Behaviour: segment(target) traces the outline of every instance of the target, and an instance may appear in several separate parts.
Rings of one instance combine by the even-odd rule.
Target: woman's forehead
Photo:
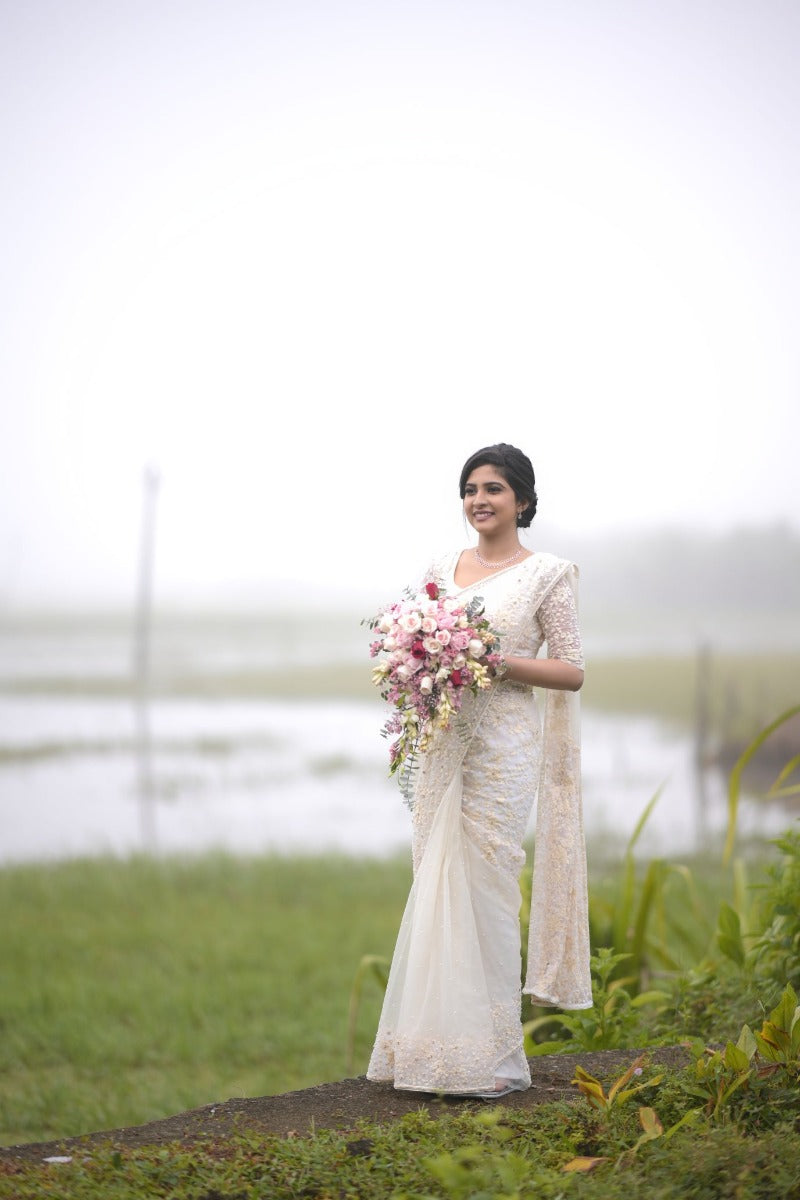
[[[466,482],[475,484],[495,481],[500,483],[507,484],[506,480],[502,473],[500,468],[490,464],[484,464],[474,469],[470,474]]]

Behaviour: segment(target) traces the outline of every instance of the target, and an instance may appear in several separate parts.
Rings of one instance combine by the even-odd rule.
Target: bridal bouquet
[[[415,754],[425,750],[435,729],[447,728],[453,715],[458,712],[467,693],[476,694],[503,671],[498,636],[485,616],[483,599],[477,596],[464,605],[449,596],[433,582],[428,582],[421,594],[407,592],[407,597],[366,623],[379,634],[370,646],[370,656],[386,655],[373,670],[372,678],[383,698],[394,705],[394,711],[383,726],[383,736],[394,737],[390,750],[390,775],[404,764],[408,767]]]

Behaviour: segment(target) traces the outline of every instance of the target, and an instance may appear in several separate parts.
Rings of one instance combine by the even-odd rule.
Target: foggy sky
[[[465,539],[456,487],[462,460],[478,446],[501,439],[521,445],[535,461],[544,531],[677,526],[708,529],[797,518],[800,104],[797,64],[800,11],[794,2],[410,3],[53,3],[17,1],[0,14],[3,261],[0,290],[0,605],[132,595],[143,467],[154,462],[161,472],[156,589],[161,596],[201,597],[298,581],[314,587],[404,580],[436,551]]]

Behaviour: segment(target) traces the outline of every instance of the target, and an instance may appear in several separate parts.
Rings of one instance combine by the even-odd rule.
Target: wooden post
[[[137,770],[141,841],[144,852],[154,854],[157,849],[154,778],[152,764],[152,743],[150,722],[152,593],[157,502],[160,479],[158,471],[152,466],[146,466],[143,477],[143,494],[133,652]]]
[[[695,838],[695,850],[702,851],[707,848],[708,834],[708,813],[707,774],[709,765],[711,654],[709,644],[701,643],[697,650],[696,667],[694,728]]]

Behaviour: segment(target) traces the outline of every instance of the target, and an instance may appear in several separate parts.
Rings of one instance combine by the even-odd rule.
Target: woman
[[[531,1086],[520,1021],[521,985],[518,877],[524,862],[522,843],[538,784],[534,877],[525,990],[536,1003],[575,1009],[591,1007],[585,853],[581,811],[577,695],[584,678],[575,599],[577,569],[567,561],[523,548],[517,530],[529,527],[538,505],[531,461],[514,446],[500,444],[479,450],[465,462],[459,484],[466,518],[478,533],[478,544],[434,563],[425,578],[464,602],[481,595],[491,624],[500,634],[505,669],[490,689],[469,697],[450,728],[436,732],[419,765],[413,799],[413,884],[398,937],[378,1031],[367,1074],[369,1080],[391,1080],[398,1089],[492,1097]],[[543,731],[531,688],[547,688]],[[546,641],[547,657],[536,657]]]

